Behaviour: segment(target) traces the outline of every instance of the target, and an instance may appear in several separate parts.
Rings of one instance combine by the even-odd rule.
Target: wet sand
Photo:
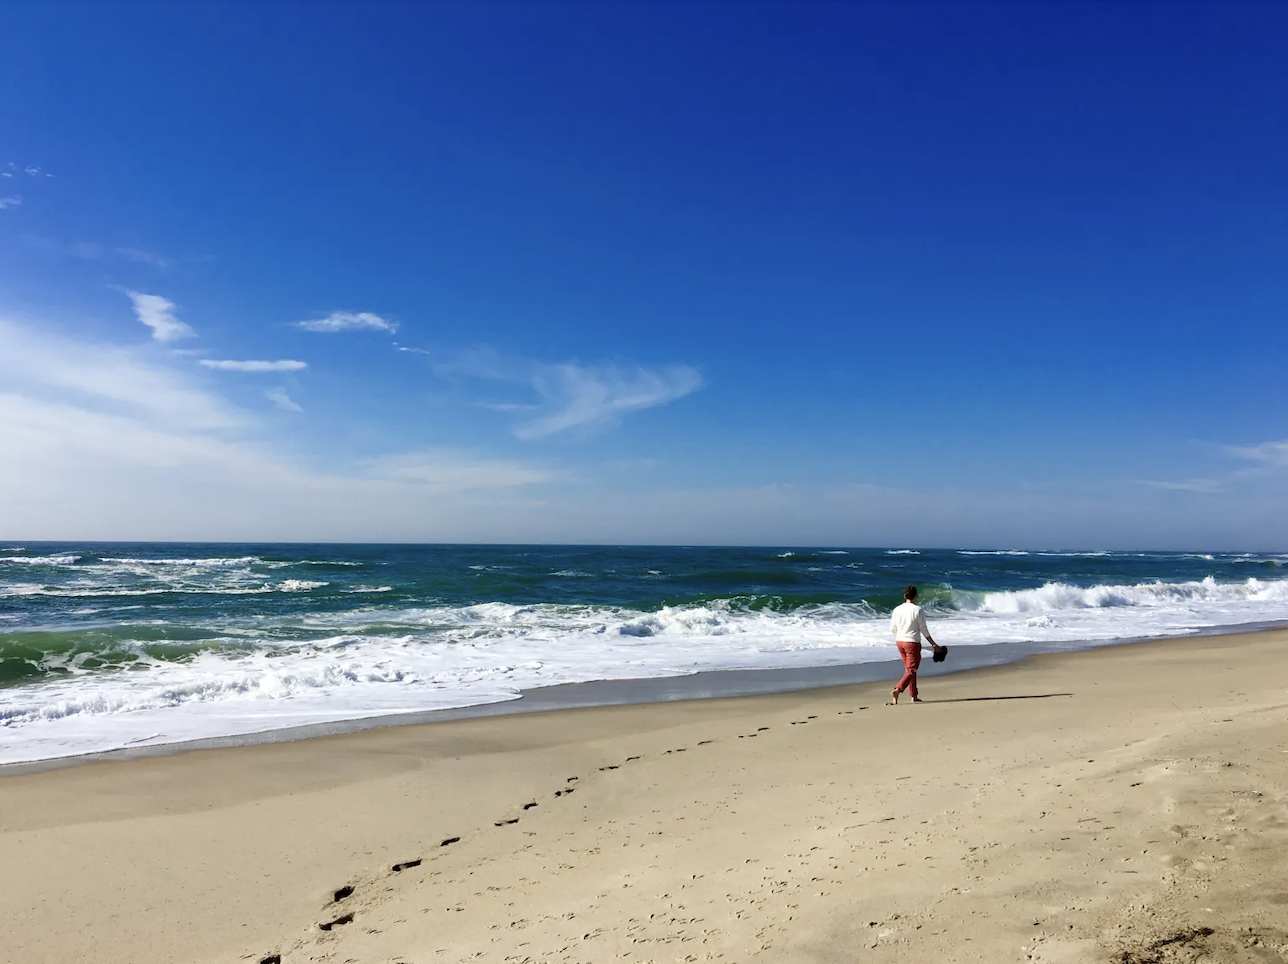
[[[887,961],[1288,962],[1288,631],[1108,647],[929,679],[920,705],[887,706],[889,682],[763,696],[559,710],[377,729],[286,743],[202,750],[0,776],[0,859],[9,883],[0,960],[29,962],[400,961]]]

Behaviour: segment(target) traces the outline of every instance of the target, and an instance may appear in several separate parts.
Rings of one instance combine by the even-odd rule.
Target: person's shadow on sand
[[[1055,693],[1005,696],[984,696],[949,699],[921,699],[920,703],[949,703],[983,701],[1035,699],[1040,699],[1060,697],[1074,697],[1073,693]]]

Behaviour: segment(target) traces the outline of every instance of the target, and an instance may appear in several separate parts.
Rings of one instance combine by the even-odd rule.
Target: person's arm
[[[924,649],[927,642],[933,651],[937,646],[932,637],[925,622],[924,611],[918,611],[918,619],[919,627],[924,638],[925,642],[923,642],[922,647]]]

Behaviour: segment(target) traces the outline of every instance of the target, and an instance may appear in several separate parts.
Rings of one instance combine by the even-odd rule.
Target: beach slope
[[[1109,647],[925,680],[922,705],[885,706],[890,686],[863,685],[772,696],[562,711],[382,729],[289,743],[179,753],[0,777],[0,861],[8,880],[2,961],[209,962],[708,961],[827,962],[932,960],[1074,962],[1288,961],[1288,632],[1275,632]]]

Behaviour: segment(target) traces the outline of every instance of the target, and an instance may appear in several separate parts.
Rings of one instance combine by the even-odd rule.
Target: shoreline
[[[515,699],[435,710],[414,711],[292,726],[274,727],[255,732],[136,746],[0,764],[0,782],[10,776],[104,762],[120,762],[206,750],[294,742],[388,728],[575,709],[782,694],[897,679],[903,670],[897,657],[886,660],[806,667],[704,671],[676,676],[582,681],[521,690]],[[1139,637],[1112,640],[1053,644],[1014,642],[957,646],[951,650],[950,662],[940,665],[925,659],[918,676],[921,680],[1022,663],[1034,657],[1200,638],[1273,632],[1288,628],[1288,622],[1228,624],[1175,636]]]

